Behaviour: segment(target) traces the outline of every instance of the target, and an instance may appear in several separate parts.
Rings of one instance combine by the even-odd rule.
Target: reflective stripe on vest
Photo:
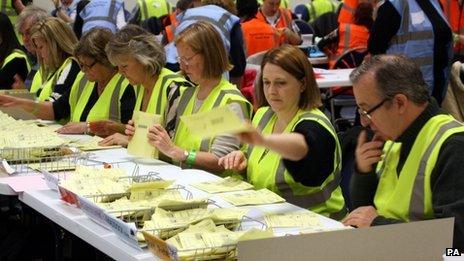
[[[337,140],[335,129],[327,118],[318,114],[318,110],[312,111],[299,111],[289,124],[285,128],[284,133],[292,131],[299,122],[303,120],[308,120],[318,122],[323,128],[328,130],[334,138],[336,143],[334,154],[334,168],[332,173],[328,177],[323,186],[311,187],[307,187],[298,183],[293,180],[286,180],[286,176],[289,175],[280,156],[276,157],[276,153],[271,154],[265,151],[261,154],[262,148],[256,147],[257,151],[253,151],[253,146],[248,147],[249,170],[248,175],[250,181],[259,188],[263,186],[269,189],[275,190],[289,202],[304,208],[313,209],[325,203],[334,196],[331,205],[331,210],[327,209],[328,214],[333,217],[339,219],[346,214],[346,209],[344,206],[344,202],[339,185],[341,178],[340,170],[341,168],[341,153],[340,146]],[[272,128],[271,121],[275,115],[271,108],[262,108],[259,110],[267,110],[262,113],[258,110],[253,123],[262,133],[269,134]],[[267,178],[263,179],[263,171],[259,172],[260,164],[267,166],[272,163],[274,159],[279,161],[274,163],[276,167],[266,168],[265,171],[272,171]],[[333,210],[335,202],[338,206]],[[272,175],[275,175],[271,184]],[[260,160],[264,158],[264,162]],[[336,191],[336,195],[332,194]]]
[[[121,74],[115,74],[98,98],[86,118],[88,121],[93,120],[104,120],[109,119],[120,123],[121,118],[120,109],[120,104],[119,100],[128,85],[122,86],[125,79]],[[82,116],[82,114],[89,101],[92,92],[95,87],[95,83],[90,83],[84,75],[79,82],[76,95],[72,95],[70,98],[70,106],[77,106],[71,109],[72,113],[71,118],[72,122],[79,122]],[[113,89],[108,103],[102,98],[107,100],[108,90]],[[86,87],[88,86],[87,95],[83,95]],[[114,83],[115,77],[118,77],[116,83]]]
[[[343,0],[343,1],[338,17],[338,22],[339,24],[344,23],[353,23],[353,18],[355,10],[358,4],[358,0]]]
[[[47,101],[50,96],[53,93],[56,83],[61,75],[61,74],[65,68],[67,66],[71,63],[73,59],[69,56],[58,69],[52,74],[49,77],[42,85],[42,90],[38,98],[39,101]]]
[[[167,89],[172,82],[181,82],[188,83],[188,81],[183,78],[179,75],[165,68],[163,68],[160,73],[158,77],[159,77],[153,88],[151,96],[149,99],[147,107],[145,108],[145,112],[149,113],[153,113],[161,116],[164,121],[167,105],[168,104],[163,103],[163,98],[167,98]],[[142,87],[138,95],[135,107],[135,110],[141,110],[142,103],[144,94],[143,93],[144,88]]]
[[[2,68],[12,60],[16,58],[22,58],[25,60],[28,71],[32,70],[31,69],[27,56],[23,51],[18,49],[14,49],[4,60],[3,64],[1,68]]]
[[[464,132],[464,125],[458,122],[448,115],[437,115],[430,119],[418,134],[399,176],[397,173],[397,168],[400,152],[400,143],[388,142],[390,147],[387,151],[385,158],[382,162],[382,166],[378,168],[379,186],[374,201],[380,213],[388,218],[404,219],[407,221],[422,220],[433,217],[433,213],[430,190],[430,177],[438,157],[440,148],[451,134]],[[390,182],[393,174],[396,181],[395,183]],[[398,202],[398,197],[403,197],[404,201]],[[387,168],[385,165],[388,165],[389,170],[385,172]],[[400,207],[393,208],[393,204]],[[410,198],[404,198],[410,194]]]
[[[392,0],[391,2],[397,11],[401,14],[402,18],[401,26],[396,35],[392,39],[386,53],[389,54],[401,54],[412,59],[414,61],[419,65],[425,80],[429,88],[429,93],[432,93],[434,84],[433,71],[433,53],[434,39],[433,28],[430,21],[415,0]],[[421,24],[414,24],[410,17],[412,13],[421,13],[424,18]],[[430,1],[440,15],[446,20],[444,17],[440,7],[437,7],[438,3],[434,0]],[[420,31],[414,31],[416,28],[421,28]]]
[[[178,115],[183,115],[188,104],[191,99],[192,99],[195,92],[195,88],[188,88],[183,94],[178,106]],[[219,107],[223,100],[226,94],[229,94],[242,95],[240,91],[236,90],[221,90],[213,105],[213,108],[218,107]],[[210,146],[211,140],[213,139],[203,139],[201,142],[200,147],[200,151],[208,151]],[[181,117],[177,117],[176,122],[176,130],[179,123]],[[245,112],[249,110],[248,109],[244,109],[242,108],[243,113],[247,113]],[[243,115],[244,119],[249,118],[247,115]]]
[[[446,124],[441,127],[424,154],[421,159],[418,172],[415,179],[410,204],[410,210],[409,214],[410,220],[421,220],[425,219],[424,197],[425,194],[424,189],[424,180],[427,164],[432,152],[435,148],[438,142],[445,132],[453,128],[463,126],[463,124],[456,121],[453,121]]]
[[[109,119],[115,121],[120,122],[121,116],[120,112],[119,99],[120,95],[121,97],[122,83],[125,79],[122,75],[117,83],[117,84],[112,94],[111,99],[109,110]]]
[[[226,10],[218,6],[214,5],[207,5],[194,8],[188,9],[182,13],[177,16],[178,20],[178,25],[175,27],[174,34],[176,37],[178,35],[189,26],[199,21],[207,21],[214,25],[216,29],[220,34],[227,51],[231,50],[230,49],[230,33],[234,25],[240,21],[238,17],[230,13]]]
[[[41,91],[42,83],[42,67],[39,67],[34,76],[32,80],[31,85],[30,92],[33,93],[37,93],[40,89]]]
[[[82,30],[83,34],[89,31],[94,28],[99,27],[105,28],[111,30],[114,34],[117,29],[117,15],[122,8],[124,8],[124,2],[117,0],[110,0],[112,1],[104,0],[93,0],[88,3],[80,13],[80,15],[83,20],[83,28]]]
[[[180,116],[193,113],[194,97],[198,87],[194,88],[187,88],[181,96],[177,109],[177,117],[175,126],[176,132],[174,137],[174,141],[178,146],[183,145],[180,143],[186,143],[190,145],[194,144],[195,148],[185,148],[188,149],[193,149],[201,151],[209,151],[211,143],[214,138],[201,140],[193,139],[186,141],[182,140],[186,135],[188,130],[180,123]],[[217,86],[213,88],[213,89],[196,113],[223,105],[226,100],[227,102],[227,97],[234,98],[232,102],[236,102],[242,106],[242,110],[245,115],[245,119],[249,119],[252,109],[251,105],[243,96],[240,91],[235,88],[235,85],[232,89],[233,85],[223,78]]]

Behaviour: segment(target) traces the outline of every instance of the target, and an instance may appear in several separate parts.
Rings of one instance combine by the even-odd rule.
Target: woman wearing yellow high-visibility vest
[[[131,119],[136,100],[136,96],[135,89],[123,75],[119,74],[117,68],[110,63],[105,51],[105,47],[113,35],[110,31],[103,29],[97,28],[90,31],[83,36],[76,47],[74,54],[79,63],[82,72],[78,75],[69,95],[68,102],[59,100],[53,103],[55,114],[64,117],[59,113],[70,114],[70,123],[57,130],[57,132],[65,134],[93,133],[102,136],[107,136],[115,133],[124,131],[124,125]],[[99,126],[102,128],[92,128],[92,126]],[[70,113],[66,110],[70,107]]]
[[[247,155],[241,151],[235,151],[220,159],[219,163],[226,169],[241,171],[246,169],[247,180],[257,188],[266,188],[279,194],[289,202],[299,206],[336,219],[341,219],[346,214],[344,199],[340,188],[341,150],[337,135],[329,119],[317,108],[321,106],[320,94],[315,79],[312,67],[307,58],[296,46],[284,45],[276,49],[272,49],[264,56],[261,66],[262,76],[259,80],[257,88],[257,101],[259,108],[253,118],[253,130],[239,134],[240,139],[248,144]]]
[[[6,14],[0,12],[0,83],[0,89],[11,89],[15,81],[15,77],[20,77],[23,81],[27,75],[30,68],[27,61],[27,56],[21,48],[18,40],[14,31],[13,26]]]
[[[113,132],[119,128],[122,132],[125,128],[121,123],[126,123],[131,118],[136,99],[135,94],[135,90],[123,76],[117,73],[117,69],[108,60],[105,51],[105,47],[112,36],[111,32],[103,29],[96,29],[83,36],[76,47],[74,54],[82,69],[70,91],[66,92],[57,100],[53,102],[36,102],[29,100],[5,96],[0,96],[0,105],[11,106],[18,106],[27,111],[34,113],[38,118],[50,120],[60,120],[70,118],[72,122],[57,131],[61,133],[76,133],[76,134],[89,132],[88,128],[90,124],[104,122],[107,127],[115,126],[110,130],[105,130],[105,132],[91,132],[103,136],[112,130]]]
[[[183,72],[198,86],[194,88],[187,88],[181,95],[177,112],[179,117],[207,111],[215,107],[229,105],[242,119],[249,119],[251,112],[251,105],[241,94],[239,90],[222,76],[231,66],[223,42],[219,33],[211,23],[201,21],[191,25],[176,37],[175,42],[179,56],[178,61]],[[176,162],[218,173],[224,170],[218,163],[218,159],[230,152],[239,149],[240,143],[233,135],[222,135],[203,140],[191,134],[189,130],[178,117],[173,140],[161,125],[155,125],[150,128],[148,136],[150,145],[157,147],[164,154]]]
[[[52,17],[48,17],[34,25],[31,29],[31,39],[36,52],[41,72],[41,79],[34,78],[31,86],[40,86],[39,90],[31,89],[31,92],[37,93],[39,101],[56,100],[64,93],[69,91],[79,71],[79,66],[76,61],[72,59],[74,49],[77,43],[77,39],[70,27],[60,19]],[[34,81],[40,80],[42,84],[40,85],[35,84]]]
[[[166,58],[163,47],[157,41],[154,35],[150,33],[138,26],[132,25],[128,25],[117,32],[108,44],[106,48],[108,56],[113,64],[118,66],[120,73],[126,77],[133,86],[139,86],[135,110],[161,115],[162,119],[163,125],[171,135],[175,124],[175,113],[180,95],[180,92],[183,87],[191,85],[184,77],[165,68]],[[118,134],[114,134],[101,141],[99,145],[119,145],[126,146],[129,141],[129,136]],[[130,121],[126,128],[133,130],[133,121]]]

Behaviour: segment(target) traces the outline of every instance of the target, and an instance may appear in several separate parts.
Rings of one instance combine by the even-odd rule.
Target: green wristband
[[[191,150],[188,155],[187,159],[185,161],[187,165],[192,166],[195,164],[196,155],[196,151],[195,150]]]

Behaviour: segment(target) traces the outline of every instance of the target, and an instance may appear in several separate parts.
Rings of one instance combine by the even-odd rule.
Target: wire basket
[[[85,154],[74,148],[66,146],[58,146],[54,147],[40,147],[18,148],[0,148],[0,158],[7,162],[8,166],[4,166],[5,171],[9,174],[11,174],[34,172],[38,170],[45,170],[51,172],[74,169],[79,159],[85,158]]]
[[[237,245],[238,244],[234,243],[211,247],[194,248],[186,249],[171,249],[171,259],[176,260],[237,260]],[[262,229],[262,230],[267,229],[267,225],[263,222],[257,220],[247,216],[244,216],[234,231],[244,231],[243,229],[246,227],[252,227]],[[156,255],[158,254],[159,248],[153,247],[152,243],[154,240],[150,240],[151,242],[148,242],[148,246],[151,251]],[[161,240],[157,235],[153,235],[149,234],[149,238],[155,238],[155,242]],[[166,241],[163,241],[162,245],[166,245]],[[254,223],[250,224],[246,225],[246,223]]]
[[[105,213],[106,212],[116,217],[121,219],[126,222],[135,223],[138,228],[142,227],[144,221],[149,220],[152,214],[154,213],[156,206],[146,206],[144,207],[133,207],[125,208],[114,210],[109,210],[105,209]],[[125,193],[110,194],[90,195],[83,195],[95,203],[100,202],[105,202],[110,203],[109,199],[120,199],[124,198],[129,199],[131,194],[129,191]],[[183,186],[177,184],[175,187],[159,190],[160,192],[173,191],[179,191],[182,196],[187,200],[192,199],[192,193]],[[170,209],[169,206],[165,206],[166,209]],[[152,195],[146,195],[149,196],[154,196]]]

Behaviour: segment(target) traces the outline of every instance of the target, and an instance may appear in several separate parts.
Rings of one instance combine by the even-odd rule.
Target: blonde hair
[[[134,58],[143,65],[147,73],[151,75],[157,75],[160,73],[166,62],[166,56],[163,48],[157,41],[155,36],[139,26],[133,25],[127,25],[115,34],[111,40],[110,40],[105,49],[111,63],[114,65],[120,62],[121,55],[126,55]]]
[[[320,107],[322,105],[320,91],[316,82],[312,66],[307,57],[300,49],[291,45],[285,44],[281,46],[270,50],[265,55],[261,64],[261,72],[263,72],[264,66],[269,63],[280,67],[284,70],[303,83],[304,89],[300,96],[298,107],[301,109],[312,109]],[[265,97],[263,87],[263,78],[261,73],[258,81],[257,88],[255,89],[258,108],[265,106],[269,106],[269,104]]]
[[[34,25],[31,29],[31,38],[34,48],[37,48],[35,40],[41,38],[46,44],[50,57],[49,64],[45,64],[39,56],[38,60],[40,65],[43,69],[45,73],[41,76],[44,78],[47,77],[49,73],[52,73],[60,67],[67,58],[72,56],[75,47],[78,41],[74,33],[69,26],[60,19],[53,17],[47,17]]]
[[[227,53],[222,39],[219,33],[211,23],[203,21],[200,21],[189,26],[176,37],[175,42],[176,45],[180,43],[185,44],[191,48],[194,53],[202,55],[204,63],[202,75],[203,78],[209,79],[221,77],[224,72],[232,69],[232,65],[229,62]]]

